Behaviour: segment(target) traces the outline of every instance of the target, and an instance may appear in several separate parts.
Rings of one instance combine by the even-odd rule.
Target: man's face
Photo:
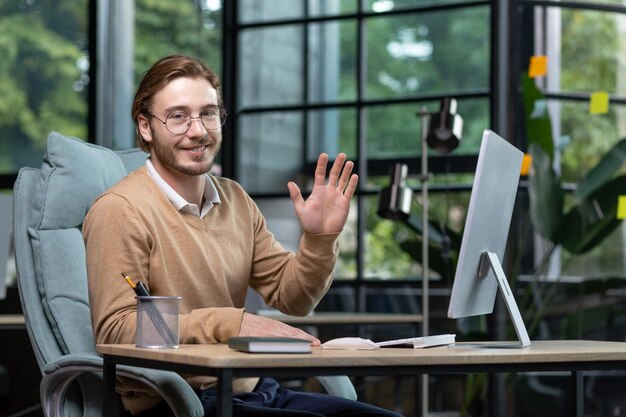
[[[153,96],[150,112],[157,117],[139,116],[139,128],[144,139],[150,143],[151,160],[155,168],[164,179],[180,179],[185,176],[196,176],[205,174],[209,171],[220,148],[222,139],[220,126],[216,129],[206,129],[197,117],[207,111],[216,111],[218,104],[218,95],[216,89],[204,78],[178,78],[168,83],[165,87]],[[183,112],[192,117],[191,124],[187,132],[180,134],[172,134],[160,120],[164,121],[174,112]]]

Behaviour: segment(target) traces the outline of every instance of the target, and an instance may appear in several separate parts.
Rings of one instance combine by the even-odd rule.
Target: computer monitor
[[[498,288],[502,294],[520,342],[500,346],[528,347],[530,343],[527,331],[501,264],[504,254],[518,186],[523,153],[511,144],[490,130],[484,130],[466,220],[451,296],[448,313],[448,318],[457,318],[488,314],[492,313]]]

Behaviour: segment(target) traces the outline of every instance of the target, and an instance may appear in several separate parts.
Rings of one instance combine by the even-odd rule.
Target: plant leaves
[[[623,167],[626,160],[626,138],[623,138],[615,145],[583,179],[577,184],[577,188],[575,193],[578,199],[583,199],[609,180]]]
[[[563,205],[564,197],[559,178],[556,174],[552,166],[552,162],[542,147],[536,144],[530,144],[529,151],[532,156],[532,167],[529,177],[529,197],[530,203],[529,208],[531,220],[535,229],[540,235],[549,240],[553,241],[556,233],[561,227],[563,220]]]
[[[545,96],[536,86],[533,80],[529,78],[525,72],[522,76],[523,97],[526,126],[527,145],[535,144],[539,145],[544,151],[551,161],[554,160],[554,143],[552,135],[551,121],[547,109],[547,104]]]
[[[572,254],[581,254],[590,250],[603,241],[622,222],[617,217],[617,208],[619,196],[624,194],[626,187],[626,175],[617,177],[597,188],[593,193],[572,209],[564,216],[562,226],[554,236],[554,244],[560,244]]]

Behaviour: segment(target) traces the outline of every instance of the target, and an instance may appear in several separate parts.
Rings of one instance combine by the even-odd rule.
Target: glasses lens
[[[174,134],[183,134],[188,130],[190,118],[187,114],[180,112],[176,112],[169,114],[166,120],[166,126],[169,131]]]
[[[220,128],[224,122],[224,118],[220,117],[220,113],[216,114],[211,112],[212,113],[202,114],[201,117],[201,121],[204,127],[209,130],[214,130]]]

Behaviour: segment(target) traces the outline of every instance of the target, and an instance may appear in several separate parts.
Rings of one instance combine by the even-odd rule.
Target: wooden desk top
[[[277,320],[289,324],[313,325],[350,324],[362,325],[373,324],[420,324],[422,321],[422,315],[416,314],[395,314],[373,313],[355,313],[333,312],[321,312],[305,316],[293,316],[276,313],[266,313],[260,312],[259,315]]]
[[[25,324],[25,319],[23,315],[19,314],[0,314],[0,327],[4,327],[19,326],[23,327]]]
[[[295,368],[318,367],[368,367],[452,365],[485,365],[553,363],[624,361],[626,367],[626,343],[618,342],[571,340],[560,340],[556,341],[533,341],[530,347],[524,349],[510,348],[478,348],[469,344],[452,347],[439,347],[424,349],[400,348],[388,348],[372,350],[326,350],[314,346],[312,354],[250,354],[234,351],[224,344],[206,345],[182,345],[177,349],[148,349],[136,348],[133,344],[119,345],[97,345],[97,353],[164,361],[172,363],[215,368]]]

